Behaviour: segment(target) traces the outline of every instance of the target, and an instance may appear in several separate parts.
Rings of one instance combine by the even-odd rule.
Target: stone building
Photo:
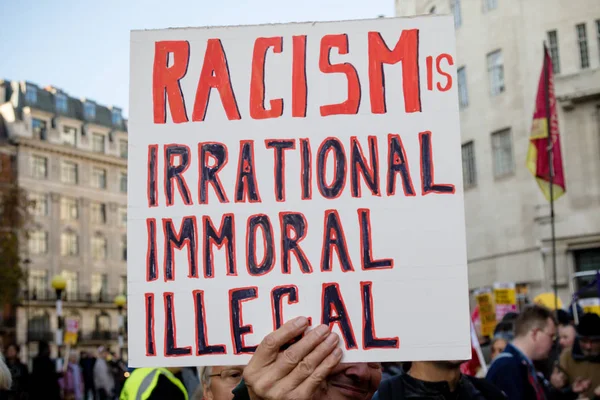
[[[117,310],[113,303],[116,295],[126,293],[126,280],[127,126],[119,108],[102,106],[89,99],[77,99],[54,87],[40,87],[32,83],[0,81],[0,114],[4,120],[5,142],[14,155],[17,183],[28,192],[33,220],[29,229],[28,243],[21,247],[28,280],[16,313],[16,341],[20,344],[45,340],[52,342],[57,324],[55,309],[55,294],[50,284],[53,277],[59,273],[66,279],[67,285],[63,295],[65,320],[77,320],[79,328],[79,347],[91,348],[101,344],[116,346],[118,327]],[[30,357],[37,351],[34,344],[28,348]]]
[[[567,193],[555,203],[556,221],[558,283],[562,300],[568,304],[570,299],[569,292],[580,287],[591,278],[574,279],[574,272],[600,270],[600,2],[596,0],[396,0],[396,11],[399,16],[436,13],[453,15],[456,29],[458,82],[462,137],[463,177],[465,192],[470,287],[474,289],[497,282],[514,282],[528,286],[531,294],[552,289],[552,275],[549,206],[525,165],[536,92],[542,66],[543,42],[547,43],[553,59],[561,138]]]

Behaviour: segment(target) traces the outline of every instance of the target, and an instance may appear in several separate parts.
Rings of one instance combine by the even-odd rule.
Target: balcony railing
[[[102,303],[103,304],[112,304],[118,293],[107,294],[109,293],[89,293],[91,292],[83,293],[79,292],[75,293],[71,292],[63,292],[62,297],[63,301],[68,302]],[[35,290],[24,290],[21,296],[23,300],[36,301],[56,301],[56,292],[52,290],[41,290],[43,291]]]
[[[113,331],[99,330],[95,330],[93,331],[84,333],[80,331],[78,333],[78,342],[89,342],[116,341],[118,338],[118,332]],[[55,332],[48,330],[44,330],[28,329],[28,341],[40,341],[53,342],[55,339]]]

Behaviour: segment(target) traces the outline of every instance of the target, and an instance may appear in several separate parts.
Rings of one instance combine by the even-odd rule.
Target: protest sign
[[[516,288],[515,283],[494,283],[493,288],[494,297],[494,301],[496,306],[496,321],[501,321],[505,314],[517,311]]]
[[[600,315],[600,298],[585,298],[579,300],[579,304],[582,308],[584,312],[585,313],[594,313]]]
[[[67,318],[65,321],[65,325],[64,344],[73,346],[77,344],[78,335],[79,329],[79,320],[72,318]]]
[[[496,313],[494,308],[494,304],[492,296],[491,290],[487,289],[481,289],[475,293],[477,306],[478,304],[481,330],[481,335],[485,337],[492,337],[496,324]]]
[[[128,354],[131,367],[246,364],[263,337],[296,315],[310,317],[312,327],[325,322],[339,335],[345,362],[465,359],[471,357],[470,327],[454,30],[451,16],[234,27],[194,28],[131,32],[131,59],[128,182]]]

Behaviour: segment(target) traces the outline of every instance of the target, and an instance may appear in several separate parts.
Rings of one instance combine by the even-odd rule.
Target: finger
[[[317,346],[302,359],[294,370],[288,375],[286,385],[293,389],[303,383],[323,362],[336,348],[339,341],[339,336],[334,333],[329,333],[324,341]]]
[[[313,351],[326,339],[329,332],[329,327],[326,325],[320,325],[309,332],[297,342],[279,354],[277,358],[275,371],[279,377],[285,377],[301,363],[305,357]]]
[[[323,361],[319,363],[317,367],[298,387],[294,392],[293,398],[311,398],[315,392],[319,389],[322,384],[333,370],[339,365],[342,357],[342,350],[339,348],[335,348]]]
[[[256,367],[260,368],[272,363],[276,360],[281,347],[299,335],[302,334],[308,325],[308,319],[304,317],[298,317],[283,324],[280,328],[266,336],[261,342],[257,348],[249,363]]]

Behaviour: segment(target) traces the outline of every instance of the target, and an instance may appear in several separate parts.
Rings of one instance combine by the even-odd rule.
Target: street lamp
[[[57,325],[55,340],[57,347],[58,356],[57,360],[60,360],[60,347],[62,346],[63,338],[62,300],[62,293],[65,289],[67,284],[66,279],[61,275],[57,275],[52,278],[51,285],[56,293],[56,303]]]
[[[126,305],[127,300],[124,295],[117,295],[114,299],[114,303],[117,307],[119,316],[118,329],[118,353],[121,360],[123,359],[124,333],[124,319],[122,314],[124,306]]]

